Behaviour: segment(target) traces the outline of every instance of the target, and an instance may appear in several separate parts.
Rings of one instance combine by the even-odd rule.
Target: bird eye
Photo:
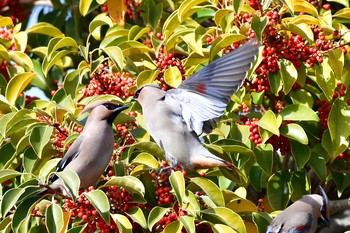
[[[117,105],[112,104],[108,103],[104,104],[104,106],[109,110],[113,110],[117,108]]]

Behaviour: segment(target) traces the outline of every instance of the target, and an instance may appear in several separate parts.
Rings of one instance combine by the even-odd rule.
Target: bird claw
[[[174,170],[173,166],[166,166],[168,167],[163,167],[157,170],[156,173],[157,175],[161,175],[163,173],[169,173],[173,171]]]

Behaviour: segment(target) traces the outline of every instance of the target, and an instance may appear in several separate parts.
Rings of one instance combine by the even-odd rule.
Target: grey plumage
[[[127,108],[127,106],[118,104],[108,101],[96,101],[86,106],[82,112],[91,111],[86,123],[84,129],[79,136],[70,147],[62,159],[58,164],[56,172],[67,170],[71,170],[77,173],[80,179],[80,188],[86,188],[95,184],[102,174],[110,161],[114,147],[114,138],[112,126],[112,123],[116,116],[122,111]],[[53,189],[61,189],[62,195],[70,195],[65,188],[62,180],[55,175],[51,177],[50,181],[54,182],[49,186]]]
[[[314,194],[310,195],[305,195],[299,200],[295,202],[275,217],[269,226],[266,232],[269,233],[314,233],[317,228],[318,218],[321,218],[327,225],[329,216],[328,203],[328,198],[321,187],[321,195]]]
[[[186,80],[176,89],[170,90],[166,92],[162,90],[156,84],[149,84],[139,88],[135,95],[135,97],[141,105],[147,129],[152,137],[165,153],[167,161],[171,161],[173,166],[181,165],[184,168],[207,168],[219,166],[233,166],[232,164],[212,154],[203,147],[197,135],[211,132],[218,120],[223,114],[232,94],[240,88],[250,68],[258,53],[258,44],[256,40],[252,40],[227,55],[216,60],[196,73]]]

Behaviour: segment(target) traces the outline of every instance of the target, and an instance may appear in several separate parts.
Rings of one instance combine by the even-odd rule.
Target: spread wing
[[[181,115],[188,126],[198,134],[211,132],[218,120],[223,114],[232,94],[240,88],[253,62],[258,55],[259,47],[257,40],[251,40],[228,54],[214,61],[187,79],[176,89],[168,91],[164,101],[168,102],[171,106],[178,106],[175,110]]]

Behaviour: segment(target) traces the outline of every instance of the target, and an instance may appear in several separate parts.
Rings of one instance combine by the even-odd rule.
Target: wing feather
[[[183,117],[189,128],[193,130],[198,134],[211,132],[218,119],[221,117],[229,101],[232,94],[240,88],[253,62],[256,58],[259,50],[259,45],[257,40],[251,40],[246,43],[229,54],[222,57],[214,61],[187,79],[176,89],[167,91],[164,101],[168,102],[171,106],[176,106],[175,111]]]

